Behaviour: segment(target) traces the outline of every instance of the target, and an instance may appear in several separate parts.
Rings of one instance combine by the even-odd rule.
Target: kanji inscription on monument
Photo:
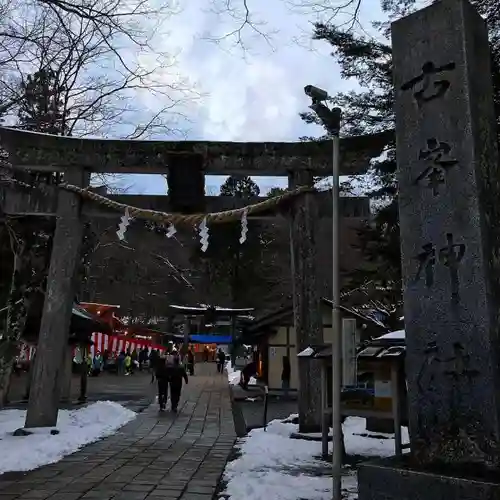
[[[451,62],[437,67],[432,61],[427,61],[422,66],[421,73],[400,86],[402,91],[412,90],[413,95],[419,106],[438,98],[442,97],[448,90],[451,84],[445,73],[455,69],[455,63]]]
[[[429,138],[426,142],[426,147],[419,151],[419,159],[424,161],[426,166],[416,179],[417,184],[421,181],[426,181],[427,186],[431,189],[434,196],[439,194],[440,185],[445,183],[446,173],[449,168],[455,166],[458,162],[451,154],[452,147],[446,142],[437,140],[436,138]]]
[[[500,307],[500,267],[496,256],[500,245],[500,233],[496,221],[500,219],[500,181],[496,145],[487,33],[483,20],[464,0],[445,0],[392,24],[398,173],[400,193],[400,221],[405,289],[404,295],[412,454],[418,464],[428,464],[445,461],[454,465],[481,461],[495,467],[500,465],[500,381],[496,361],[500,356],[500,344],[496,342]],[[422,384],[421,367],[427,372],[428,384]]]
[[[416,255],[416,259],[419,263],[417,273],[414,282],[418,284],[423,274],[425,277],[425,284],[428,288],[433,286],[435,278],[435,267],[438,262],[442,264],[449,270],[451,289],[451,299],[458,302],[459,296],[459,273],[458,266],[464,257],[466,248],[464,243],[458,244],[454,242],[453,235],[449,232],[446,236],[447,244],[437,251],[435,245],[431,243],[427,243],[422,246],[423,251]]]

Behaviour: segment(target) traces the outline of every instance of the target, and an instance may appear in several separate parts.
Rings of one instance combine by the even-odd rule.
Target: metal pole
[[[333,177],[332,188],[332,301],[332,325],[333,333],[332,356],[332,425],[333,429],[332,438],[333,443],[332,466],[333,487],[332,494],[333,500],[341,500],[342,439],[341,391],[342,387],[342,324],[340,312],[340,277],[339,258],[340,240],[339,219],[340,192],[339,157],[339,131],[335,130],[332,140],[332,173]]]
[[[187,353],[189,344],[190,334],[190,319],[188,315],[185,315],[184,319],[183,330],[183,336],[184,334],[183,343],[182,354],[184,357]]]

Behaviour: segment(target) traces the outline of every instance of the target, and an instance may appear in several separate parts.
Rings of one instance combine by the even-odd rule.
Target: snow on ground
[[[274,420],[268,425],[267,430],[261,429],[253,430],[237,444],[240,456],[226,466],[224,476],[227,486],[224,494],[231,500],[260,500],[265,497],[275,500],[331,500],[331,465],[320,460],[321,450],[321,442],[291,439],[290,435],[298,430],[298,425],[288,422],[289,418],[284,421]],[[344,431],[346,450],[349,455],[362,455],[368,457],[378,457],[394,455],[394,442],[393,435],[368,433],[365,428],[365,419],[350,416],[344,424]],[[342,484],[346,500],[353,500],[357,499],[357,479],[355,470],[346,466]],[[403,428],[403,443],[408,440],[407,429]]]
[[[45,465],[57,462],[65,456],[75,452],[83,446],[115,433],[118,429],[136,417],[136,413],[116,403],[108,401],[101,401],[76,410],[59,410],[57,429],[60,433],[56,435],[50,435],[50,429],[29,429],[34,433],[27,436],[12,436],[14,431],[24,426],[26,410],[0,410],[0,448],[3,452],[0,456],[0,474],[9,471],[27,471]]]
[[[226,364],[226,369],[228,377],[228,380],[230,385],[238,385],[240,381],[241,375],[241,370],[234,370],[233,366],[232,365],[230,360]],[[256,385],[257,381],[254,377],[250,377],[249,385]]]

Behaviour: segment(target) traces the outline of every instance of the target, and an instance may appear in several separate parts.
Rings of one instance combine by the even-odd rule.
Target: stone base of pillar
[[[492,473],[466,476],[456,471],[448,471],[444,469],[437,471],[413,469],[409,465],[409,456],[400,459],[395,457],[361,464],[358,469],[358,500],[413,500],[426,498],[430,500],[447,498],[455,500],[486,499],[500,498],[500,475]]]

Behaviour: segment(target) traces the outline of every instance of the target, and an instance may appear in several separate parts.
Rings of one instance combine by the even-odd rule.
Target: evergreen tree
[[[270,198],[279,196],[286,193],[287,191],[287,189],[278,187],[272,187],[269,191],[267,195]]]
[[[393,110],[392,55],[390,44],[368,39],[332,25],[316,23],[314,33],[314,39],[327,41],[332,47],[332,55],[340,65],[342,78],[355,78],[363,90],[334,94],[334,105],[343,108],[342,132],[344,136],[367,134],[394,129],[395,121]],[[384,155],[372,163],[369,171],[367,191],[375,211],[373,221],[359,232],[360,242],[365,258],[365,265],[351,276],[350,287],[356,287],[364,283],[371,282],[390,291],[389,295],[381,294],[379,298],[395,301],[395,294],[400,297],[401,283],[399,224],[397,193],[395,141],[393,137],[387,142]],[[500,118],[500,12],[496,0],[480,0],[473,2],[489,23],[492,54],[492,70],[496,115]],[[383,0],[382,9],[393,20],[415,9],[415,2],[411,0]],[[390,33],[388,23],[375,23],[375,27],[388,38]],[[313,113],[302,113],[302,118],[309,123],[320,123]]]
[[[20,128],[28,130],[47,133],[55,135],[66,135],[68,130],[67,121],[69,113],[65,106],[64,99],[65,87],[59,81],[57,73],[49,68],[45,68],[27,76],[26,80],[21,83],[21,92],[22,98],[19,107],[18,115]]]
[[[220,196],[229,196],[242,199],[248,199],[259,196],[260,192],[260,189],[256,183],[248,176],[229,176],[220,188]]]

